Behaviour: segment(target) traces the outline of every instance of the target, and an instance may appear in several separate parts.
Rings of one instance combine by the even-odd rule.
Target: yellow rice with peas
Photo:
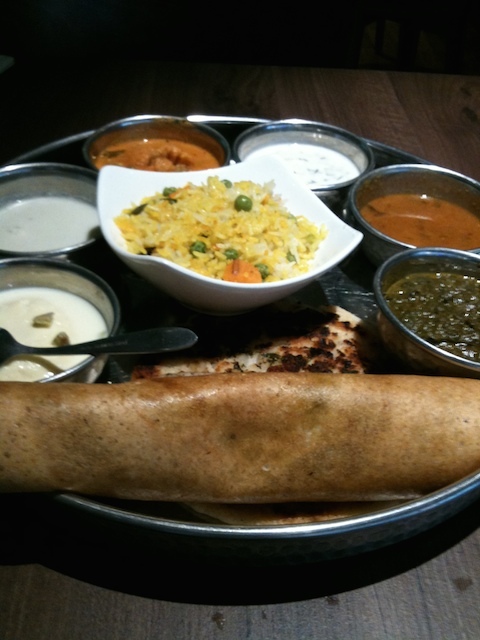
[[[320,243],[328,232],[302,216],[294,216],[285,207],[280,197],[273,192],[273,182],[262,185],[250,181],[228,182],[214,176],[201,185],[187,184],[183,187],[167,189],[143,200],[122,212],[115,220],[127,244],[128,252],[159,256],[205,276],[240,282],[273,282],[296,276],[308,271]]]

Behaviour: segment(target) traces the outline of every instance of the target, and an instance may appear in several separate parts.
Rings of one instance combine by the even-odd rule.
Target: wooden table
[[[480,636],[480,579],[480,509],[477,503],[445,522],[404,542],[352,557],[305,565],[256,568],[194,565],[151,555],[123,543],[121,534],[107,542],[61,521],[42,516],[29,496],[4,496],[0,501],[0,637],[4,640],[138,640],[183,638],[328,639],[402,640],[411,639],[473,640]],[[339,125],[367,138],[393,146],[480,179],[480,77],[286,67],[250,67],[125,61],[75,65],[65,72],[59,61],[20,62],[0,76],[0,163],[54,140],[92,129],[112,120],[137,113],[208,114],[270,118],[300,117]]]

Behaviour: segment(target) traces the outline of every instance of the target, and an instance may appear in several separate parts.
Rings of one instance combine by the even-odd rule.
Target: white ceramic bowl
[[[294,293],[345,259],[362,242],[362,234],[345,223],[293,175],[283,163],[275,158],[261,158],[211,170],[185,173],[161,173],[140,171],[116,167],[104,167],[99,175],[97,204],[102,232],[106,241],[118,257],[135,272],[187,306],[206,313],[224,315],[241,313],[276,301]],[[282,196],[285,205],[292,214],[304,216],[320,225],[325,224],[328,231],[326,239],[321,243],[309,272],[300,276],[274,283],[246,284],[234,283],[203,276],[159,257],[132,254],[127,251],[125,242],[113,219],[124,210],[144,198],[162,191],[164,187],[183,186],[188,182],[201,185],[212,174],[231,181],[248,180],[261,184],[274,180],[274,192]]]

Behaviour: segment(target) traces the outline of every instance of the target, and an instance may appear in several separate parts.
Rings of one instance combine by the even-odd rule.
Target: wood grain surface
[[[260,568],[185,562],[131,544],[121,527],[116,533],[93,531],[87,520],[82,526],[67,513],[59,517],[30,496],[2,496],[0,502],[0,638],[4,640],[158,640],[182,639],[329,640],[474,640],[480,636],[478,605],[480,598],[480,510],[478,504],[404,542],[356,556],[314,564]],[[300,117],[342,126],[369,139],[397,147],[480,180],[480,77],[341,69],[212,65],[131,61],[72,64],[66,71],[60,59],[19,62],[0,75],[0,163],[6,163],[40,145],[89,130],[115,119],[142,113],[185,115],[193,113],[271,118]]]

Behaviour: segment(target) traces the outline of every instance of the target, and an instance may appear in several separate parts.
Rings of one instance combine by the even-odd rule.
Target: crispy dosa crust
[[[60,490],[130,499],[196,502],[252,503],[377,500],[413,497],[438,489],[480,468],[480,380],[419,376],[351,375],[269,373],[172,377],[150,382],[133,382],[115,385],[0,383],[0,445],[1,449],[0,488],[3,492]]]
[[[132,369],[132,380],[153,379],[173,375],[197,375],[219,373],[253,372],[258,373],[273,372],[358,373],[392,373],[392,365],[388,363],[375,327],[343,308],[335,305],[323,306],[314,309],[283,300],[258,310],[247,318],[240,316],[216,318],[215,327],[211,326],[212,319],[208,317],[208,328],[204,325],[206,317],[198,316],[189,326],[201,337],[196,345],[187,351],[170,354],[150,354],[141,358]]]

